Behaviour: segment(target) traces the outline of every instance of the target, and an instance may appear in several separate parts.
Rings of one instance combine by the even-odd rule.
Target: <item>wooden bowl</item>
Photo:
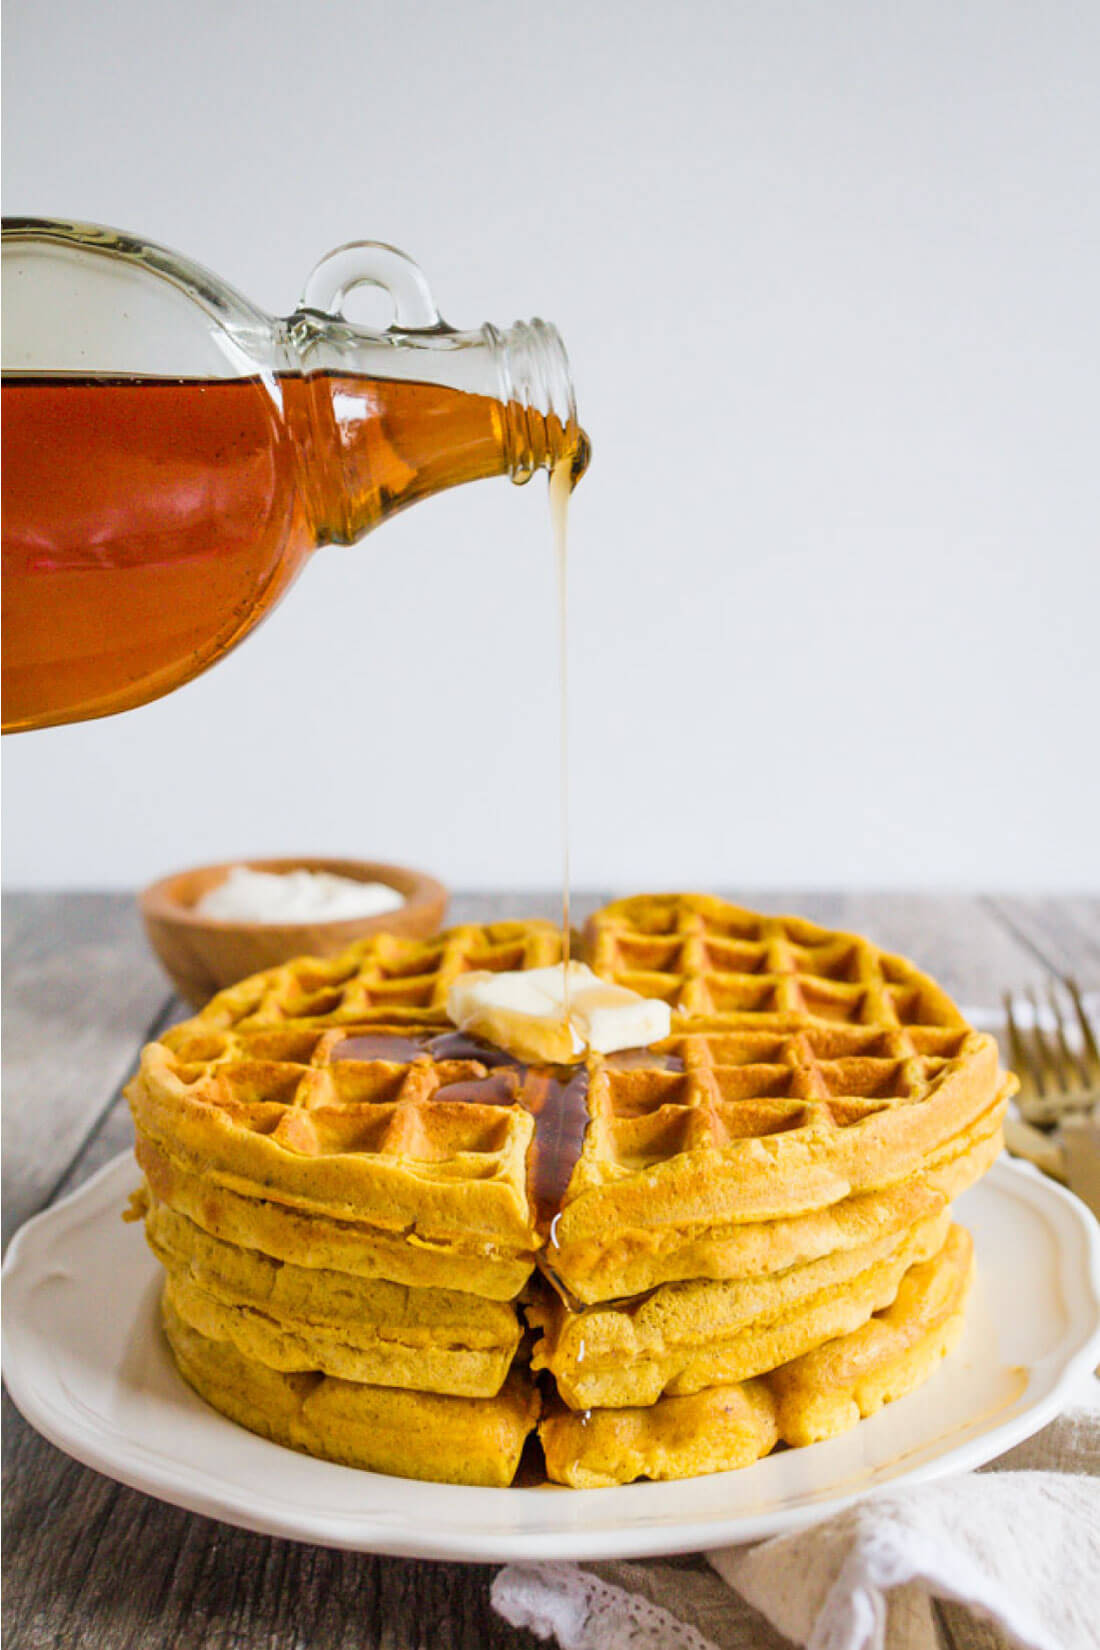
[[[147,935],[158,958],[183,998],[195,1007],[202,1007],[217,991],[252,974],[302,955],[331,956],[367,935],[384,931],[407,937],[427,937],[438,930],[448,903],[448,892],[440,882],[423,873],[399,866],[351,859],[292,857],[225,862],[178,872],[147,887],[137,896]],[[258,871],[285,872],[297,869],[327,872],[356,880],[384,882],[406,897],[404,906],[377,916],[286,924],[212,920],[195,912],[194,905],[239,863]]]

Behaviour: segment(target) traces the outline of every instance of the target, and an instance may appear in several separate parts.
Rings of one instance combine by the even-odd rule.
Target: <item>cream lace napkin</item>
[[[508,1565],[493,1581],[493,1604],[506,1619],[570,1650],[788,1650],[791,1643],[815,1650],[995,1650],[1018,1643],[1036,1650],[1100,1650],[1100,1383],[1090,1379],[1078,1407],[980,1472],[878,1494],[818,1525],[748,1547],[723,1549],[698,1558],[630,1563]]]

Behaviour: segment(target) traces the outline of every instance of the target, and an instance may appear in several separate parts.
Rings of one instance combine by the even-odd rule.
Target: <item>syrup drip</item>
[[[528,1169],[529,1192],[540,1231],[552,1233],[574,1170],[582,1152],[588,1121],[588,1073],[584,1067],[532,1067],[488,1043],[456,1031],[437,1034],[368,1033],[343,1039],[333,1052],[332,1060],[386,1060],[405,1064],[417,1059],[477,1061],[489,1074],[445,1084],[433,1092],[433,1101],[501,1105],[522,1104],[534,1118],[535,1133]],[[587,462],[587,445],[583,445],[554,464],[549,477],[550,508],[557,578],[560,713],[560,804],[561,808],[563,1019],[569,1021],[569,966],[571,952],[568,747],[567,572],[569,499],[576,481]],[[647,1051],[637,1050],[638,1064],[660,1062],[670,1070],[669,1057],[646,1057]]]
[[[529,1167],[529,1179],[539,1228],[545,1235],[560,1211],[569,1182],[582,1153],[588,1122],[588,1073],[585,1067],[528,1071],[520,1098],[535,1119],[535,1136],[533,1162]]]
[[[575,1166],[581,1155],[588,1122],[587,1102],[588,1074],[585,1068],[532,1068],[516,1062],[507,1068],[499,1068],[485,1077],[461,1080],[441,1086],[432,1094],[433,1101],[468,1102],[496,1105],[521,1104],[532,1116],[536,1127],[528,1170],[529,1193],[536,1212],[536,1223],[541,1231],[547,1231],[559,1212]]]
[[[409,1035],[386,1031],[375,1033],[364,1033],[343,1039],[333,1051],[332,1060],[386,1061],[404,1064],[419,1058],[429,1058],[436,1061],[453,1060],[475,1060],[488,1067],[517,1063],[505,1051],[456,1031],[437,1034],[416,1031]]]

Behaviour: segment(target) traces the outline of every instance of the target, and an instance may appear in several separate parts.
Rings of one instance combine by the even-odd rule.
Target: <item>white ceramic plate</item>
[[[694,1550],[753,1539],[813,1520],[876,1488],[976,1467],[1037,1430],[1057,1414],[1071,1385],[1100,1358],[1100,1239],[1096,1223],[1079,1202],[1031,1170],[1002,1162],[957,1205],[976,1242],[979,1272],[963,1341],[928,1384],[839,1438],[806,1449],[782,1451],[744,1470],[689,1480],[583,1492],[552,1488],[497,1490],[422,1483],[357,1471],[284,1450],[238,1428],[199,1401],[176,1374],[157,1324],[158,1268],[136,1227],[119,1219],[139,1175],[125,1156],[110,1164],[75,1194],[29,1222],[14,1240],[5,1267],[4,1370],[14,1399],[28,1420],[55,1444],[90,1467],[166,1501],[261,1532],[343,1548],[472,1561],[628,1556]]]

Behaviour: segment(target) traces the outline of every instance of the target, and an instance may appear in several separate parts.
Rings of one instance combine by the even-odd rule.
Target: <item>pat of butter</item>
[[[475,971],[463,975],[449,988],[447,1014],[464,1031],[486,1038],[524,1059],[552,1063],[571,1063],[581,1058],[587,1048],[602,1053],[648,1045],[669,1035],[672,1014],[667,1002],[645,998],[630,990],[601,980],[585,963],[568,964],[568,1014],[566,1013],[566,969],[559,965],[534,970],[501,972]]]

